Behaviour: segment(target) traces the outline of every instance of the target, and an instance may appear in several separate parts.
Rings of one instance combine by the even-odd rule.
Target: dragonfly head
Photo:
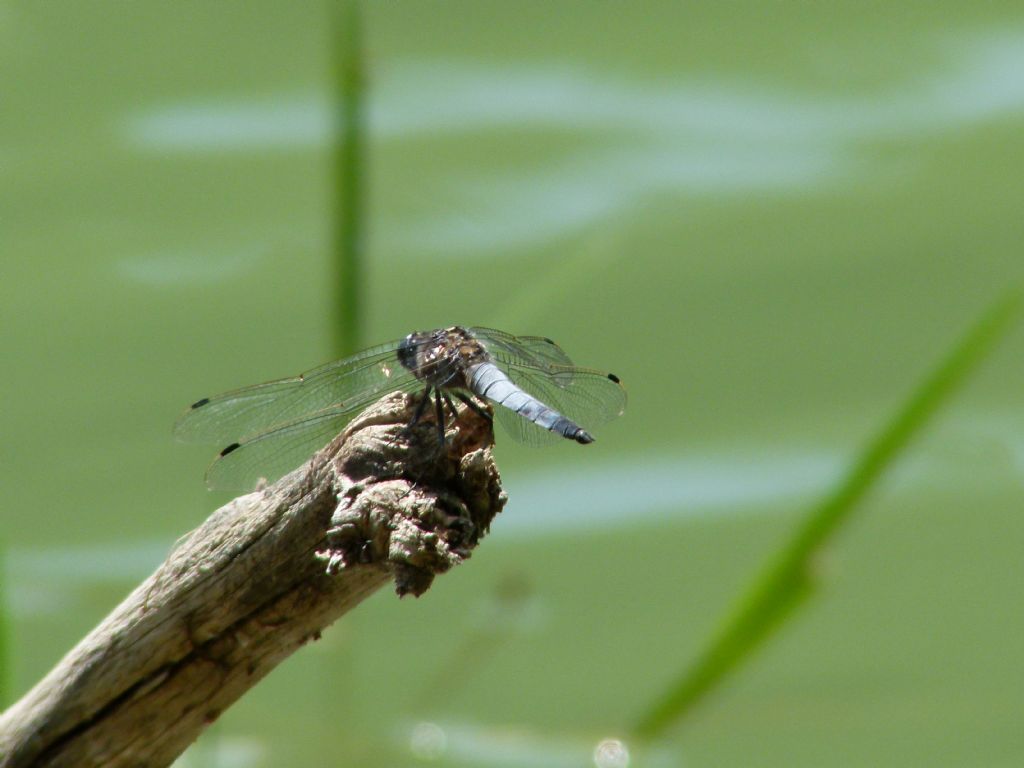
[[[415,332],[406,336],[400,343],[397,350],[397,356],[399,361],[402,366],[411,371],[415,371],[420,364],[418,357],[418,351],[422,348],[423,344],[429,337],[429,335],[421,332]]]

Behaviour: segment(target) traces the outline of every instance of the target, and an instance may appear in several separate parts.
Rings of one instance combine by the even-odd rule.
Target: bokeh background
[[[1024,178],[1024,11],[1018,2],[558,2],[366,2],[363,46],[367,68],[365,342],[458,322],[555,337],[579,363],[617,372],[629,388],[629,410],[592,445],[527,450],[498,435],[498,456],[510,502],[474,558],[415,602],[381,592],[293,658],[231,710],[180,761],[185,766],[360,765],[587,766],[600,739],[621,736],[696,654],[746,584],[863,445],[983,309],[1022,273]],[[212,451],[171,441],[175,415],[200,395],[301,371],[333,357],[332,58],[338,49],[326,3],[124,2],[36,3],[0,1],[0,481],[12,692],[19,696],[225,498],[205,491],[201,476]],[[1024,334],[1016,330],[860,509],[821,563],[822,591],[689,717],[632,764],[707,766],[1019,766],[1024,760],[1024,406]]]

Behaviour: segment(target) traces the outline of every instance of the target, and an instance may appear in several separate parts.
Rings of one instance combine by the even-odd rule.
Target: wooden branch
[[[0,715],[0,766],[168,766],[210,723],[277,664],[392,578],[399,594],[423,594],[435,576],[467,558],[506,501],[491,454],[491,424],[467,408],[461,408],[443,452],[432,422],[406,434],[412,397],[394,393],[368,410],[307,464],[271,486],[226,503],[176,548],[167,560],[21,700]]]

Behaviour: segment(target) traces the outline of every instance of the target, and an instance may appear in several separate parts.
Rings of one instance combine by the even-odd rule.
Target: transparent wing
[[[626,405],[626,391],[615,375],[574,366],[568,355],[550,338],[534,336],[516,336],[495,329],[476,327],[469,331],[484,344],[495,363],[505,371],[516,385],[589,431],[621,415]],[[494,410],[498,421],[518,441],[534,445],[551,444],[565,439],[561,436],[538,426],[508,409],[499,407]]]
[[[573,371],[575,367],[572,361],[562,348],[549,338],[536,336],[515,336],[495,329],[476,327],[469,330],[473,335],[484,344],[493,359],[505,368],[510,364],[519,364],[547,371],[552,374],[554,382],[563,388],[571,384]]]
[[[517,363],[501,364],[516,385],[590,432],[624,413],[627,399],[625,390],[618,378],[611,374],[589,369],[575,367],[565,368],[557,366],[544,369]],[[534,445],[541,445],[565,439],[503,408],[496,408],[500,423],[519,441]],[[512,418],[506,417],[506,411]]]
[[[349,399],[344,406],[337,406],[274,428],[226,447],[206,472],[206,483],[212,489],[243,491],[252,490],[258,481],[262,479],[272,482],[294,469],[343,430],[353,418],[378,399],[381,393],[368,388],[361,396]],[[423,385],[410,374],[399,378],[389,390],[413,391]]]
[[[492,328],[478,328],[469,328],[471,334],[482,341],[491,352],[504,355],[534,365],[547,364],[571,367],[573,362],[561,347],[545,336],[517,336]]]
[[[540,427],[510,409],[496,405],[493,409],[495,418],[507,434],[517,442],[536,447],[552,445],[558,443],[564,443],[566,440],[562,435]]]
[[[398,341],[374,347],[351,357],[323,365],[298,376],[250,386],[199,400],[179,417],[174,428],[175,435],[183,441],[222,443],[258,435],[283,425],[295,423],[332,409],[347,410],[353,402],[365,403],[389,391],[403,388],[403,384],[414,377],[398,363],[396,353]]]
[[[207,486],[212,489],[236,491],[251,491],[262,478],[271,483],[298,466],[342,430],[356,413],[332,411],[282,426],[226,448],[207,470],[206,477]]]
[[[627,402],[625,390],[619,381],[602,372],[579,368],[545,371],[522,365],[501,365],[515,384],[544,403],[591,432],[597,427],[621,415]],[[497,419],[504,429],[517,441],[536,446],[553,444],[565,440],[561,435],[542,428],[507,408],[498,407],[493,410]]]

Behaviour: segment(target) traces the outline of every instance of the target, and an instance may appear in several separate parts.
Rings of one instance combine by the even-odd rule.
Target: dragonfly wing
[[[212,489],[243,491],[251,490],[260,479],[272,482],[295,468],[338,434],[361,412],[379,398],[379,391],[368,389],[359,396],[349,399],[346,405],[328,408],[319,413],[277,426],[267,431],[231,444],[223,450],[207,471],[206,477],[207,485]],[[410,374],[399,378],[388,391],[412,391],[423,385]]]
[[[262,478],[271,483],[295,468],[342,430],[356,413],[347,411],[341,412],[331,410],[323,414],[287,424],[225,448],[205,473],[207,486],[212,489],[236,491],[251,491]]]
[[[356,355],[315,368],[299,376],[251,386],[199,400],[179,417],[174,428],[175,436],[184,441],[221,443],[261,434],[281,425],[290,424],[321,413],[330,408],[347,409],[355,402],[365,402],[393,390],[402,389],[412,375],[397,362],[396,351],[399,342],[392,342],[369,349]]]
[[[495,418],[501,426],[503,430],[517,442],[532,446],[545,446],[566,441],[561,434],[540,427],[531,421],[508,408],[497,406],[493,408]]]
[[[497,365],[506,371],[516,385],[588,430],[622,414],[626,400],[625,391],[618,379],[610,374],[574,366],[568,355],[550,338],[534,336],[516,336],[494,329],[478,327],[471,329],[471,333],[482,342]],[[561,436],[539,427],[507,409],[498,408],[495,413],[505,429],[518,441],[536,445],[560,441]]]
[[[536,336],[514,336],[498,330],[486,328],[474,328],[470,331],[475,337],[482,341],[493,358],[500,363],[511,364],[520,364],[549,370],[560,375],[554,380],[561,386],[568,386],[571,382],[571,370],[575,365],[562,348],[549,338]]]
[[[524,364],[510,363],[502,366],[515,384],[547,405],[589,431],[621,415],[624,411],[626,403],[626,391],[615,375],[584,368],[551,366],[544,369]],[[511,412],[517,423],[502,413],[508,409],[500,408],[495,410],[502,425],[518,440],[530,444],[539,445],[558,441],[561,437],[542,428]]]

